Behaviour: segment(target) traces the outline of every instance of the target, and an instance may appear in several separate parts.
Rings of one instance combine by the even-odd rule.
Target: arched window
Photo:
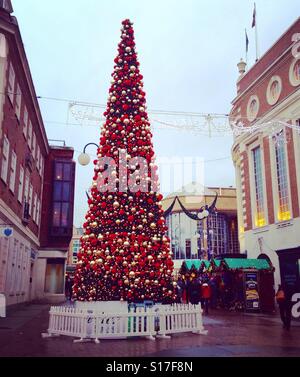
[[[259,255],[257,259],[264,259],[268,261],[271,266],[272,264],[272,263],[270,259],[266,254],[263,253]]]

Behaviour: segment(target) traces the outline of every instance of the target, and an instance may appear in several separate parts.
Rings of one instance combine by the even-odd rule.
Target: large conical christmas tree
[[[105,113],[106,121],[102,129],[98,157],[95,162],[95,173],[89,201],[89,208],[84,226],[85,231],[81,241],[81,247],[78,257],[78,264],[73,288],[75,298],[80,301],[101,301],[124,300],[131,302],[149,300],[166,303],[173,302],[176,297],[176,283],[172,282],[173,264],[170,251],[170,243],[166,234],[167,230],[161,204],[162,196],[158,191],[157,167],[155,165],[151,131],[146,109],[145,94],[135,48],[133,25],[128,19],[122,22],[122,33],[114,69],[112,84],[109,93],[107,109]],[[111,165],[109,158],[115,160],[115,170],[111,171]],[[126,183],[131,187],[124,191]]]

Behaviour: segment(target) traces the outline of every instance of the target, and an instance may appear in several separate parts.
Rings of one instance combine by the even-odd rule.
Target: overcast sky
[[[111,76],[120,36],[121,21],[129,17],[134,23],[137,48],[147,96],[148,109],[227,114],[230,110],[230,104],[236,93],[237,64],[241,57],[245,57],[245,28],[247,28],[250,42],[249,49],[249,67],[253,64],[255,57],[254,31],[252,27],[253,0],[113,0],[13,0],[14,14],[18,19],[37,94],[46,97],[64,98],[102,104],[106,104]],[[185,132],[157,130],[154,136],[154,144],[157,156],[198,156],[207,161],[231,156],[232,136],[210,138]],[[299,0],[256,0],[260,53],[265,52],[299,15]],[[41,108],[49,139],[64,139],[69,146],[75,147],[75,159],[86,143],[99,141],[99,127],[86,127],[57,124],[51,122],[66,123],[68,118],[68,103],[40,99]],[[205,186],[235,186],[234,169],[230,158],[205,164]],[[82,167],[77,165],[75,205],[75,225],[81,225],[86,211],[86,200],[85,191],[90,187],[93,167]],[[95,153],[92,146],[90,152]]]

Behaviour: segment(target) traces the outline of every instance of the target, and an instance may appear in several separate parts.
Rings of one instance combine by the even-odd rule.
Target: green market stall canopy
[[[184,264],[187,270],[191,270],[193,268],[197,270],[204,267],[204,268],[208,269],[210,265],[210,261],[206,260],[200,260],[196,259],[194,260],[186,260],[182,263]]]
[[[273,266],[271,265],[270,264],[268,260],[264,259],[249,259],[225,258],[221,261],[219,261],[226,269],[233,270],[255,269],[256,270],[273,270]]]
[[[252,269],[260,271],[270,271],[270,272],[274,270],[273,266],[267,260],[263,259],[253,259],[231,258],[226,258],[222,259],[212,259],[212,261],[195,259],[191,260],[187,260],[183,261],[182,265],[181,270],[186,272],[195,271],[200,272],[204,270],[206,271],[229,270],[233,271],[237,270],[241,270]]]

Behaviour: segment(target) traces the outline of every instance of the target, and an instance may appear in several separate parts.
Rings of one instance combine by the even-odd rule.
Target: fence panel
[[[202,310],[200,305],[195,306],[191,305],[177,304],[175,305],[160,305],[153,308],[138,308],[133,312],[116,314],[118,315],[98,313],[93,310],[86,310],[69,307],[51,307],[48,334],[53,335],[62,335],[76,337],[83,339],[108,339],[132,337],[144,336],[151,337],[155,335],[165,335],[186,332],[190,332],[205,333],[202,321]]]

